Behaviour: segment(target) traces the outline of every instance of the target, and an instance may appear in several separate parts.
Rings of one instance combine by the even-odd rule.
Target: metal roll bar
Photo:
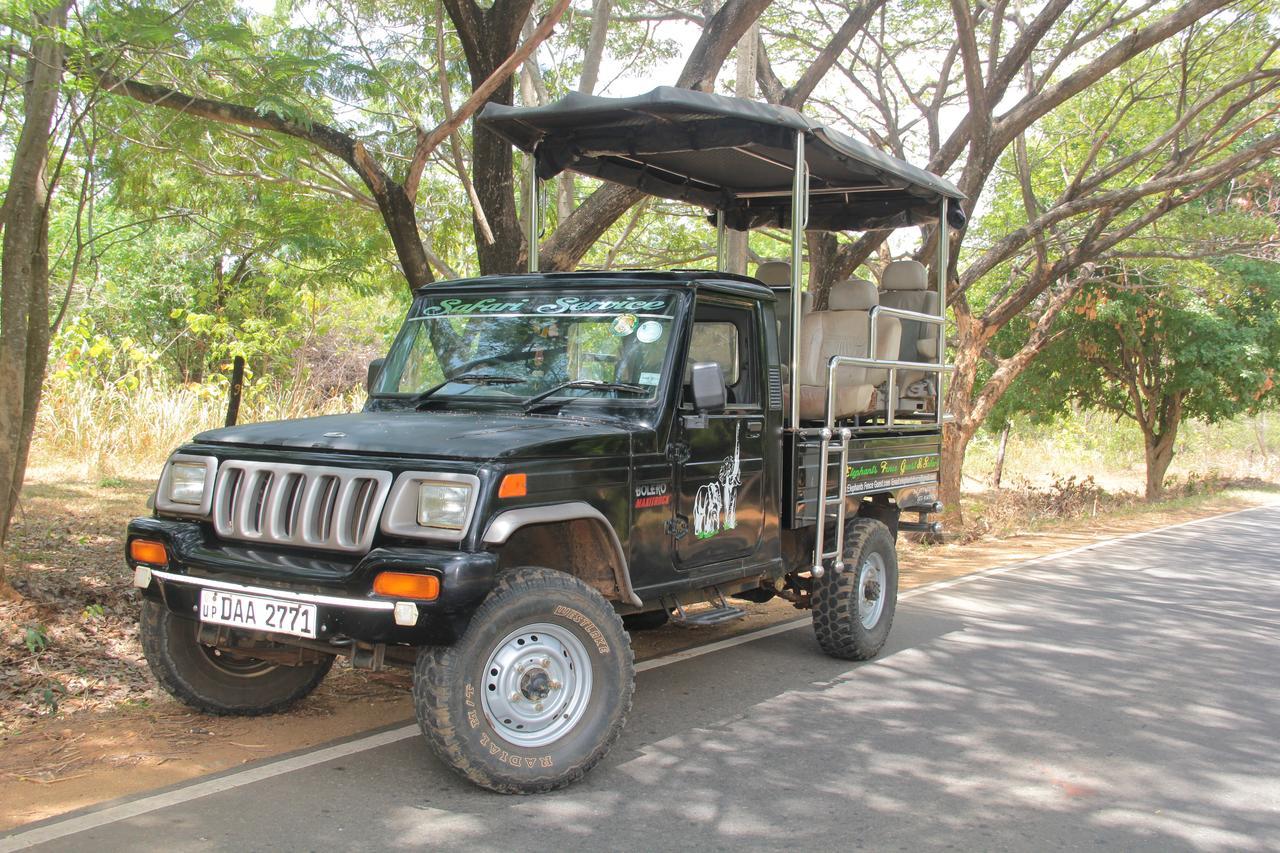
[[[945,363],[946,345],[945,317],[949,248],[947,233],[947,198],[940,200],[937,234],[937,284],[940,301],[939,316],[876,305],[869,313],[869,357],[834,356],[828,361],[826,378],[827,392],[822,428],[800,427],[800,392],[799,339],[802,316],[802,278],[805,231],[809,220],[810,180],[805,151],[806,131],[795,132],[794,160],[792,164],[790,282],[790,344],[788,353],[790,397],[788,430],[798,438],[816,436],[820,439],[820,462],[815,544],[812,571],[814,578],[824,575],[823,559],[833,557],[836,572],[843,570],[843,543],[847,504],[843,480],[848,466],[849,443],[855,429],[835,426],[835,372],[841,365],[888,370],[885,425],[857,426],[858,433],[941,428],[947,419],[944,411],[945,377],[954,367]],[[877,320],[881,316],[918,321],[938,327],[938,362],[934,363],[874,358],[878,343]],[[897,370],[910,370],[937,375],[935,423],[927,426],[923,422],[895,424]],[[528,190],[526,197],[527,256],[529,273],[538,273],[542,209],[535,157],[528,156]],[[830,442],[838,437],[840,441],[841,494],[833,499],[827,497]],[[837,501],[835,553],[823,553],[827,506],[831,500]],[[726,262],[726,229],[723,209],[716,209],[718,267],[723,268]],[[739,198],[776,195],[771,191],[738,193]],[[893,189],[888,187],[859,187],[858,192]],[[848,192],[818,188],[817,192]]]
[[[943,317],[908,310],[876,305],[869,313],[869,341],[868,350],[874,360],[874,355],[878,350],[878,317],[883,316],[914,320],[938,327],[938,363],[918,363],[925,366],[905,368],[922,372],[938,373],[949,372],[955,368],[942,363],[945,356],[945,321]],[[877,366],[889,368],[888,385],[886,391],[886,419],[888,427],[894,427],[897,371],[904,368],[885,360],[877,360]],[[936,425],[940,427],[944,423],[941,387],[941,378],[939,378],[938,395],[935,404]],[[916,364],[909,361],[902,364]]]
[[[819,467],[814,549],[811,571],[814,578],[821,578],[825,574],[824,559],[832,557],[834,572],[843,571],[843,544],[847,507],[844,479],[848,464],[849,443],[853,430],[847,427],[837,428],[835,414],[836,370],[842,366],[857,366],[872,369],[888,369],[884,426],[858,426],[860,433],[899,431],[905,426],[895,423],[897,370],[910,370],[936,375],[935,420],[931,426],[912,425],[912,429],[942,428],[947,420],[944,410],[946,375],[955,369],[946,363],[946,285],[949,262],[949,242],[946,225],[947,203],[944,199],[940,204],[937,232],[937,285],[939,297],[939,315],[934,315],[877,305],[869,313],[868,357],[832,356],[827,363],[825,408],[822,428],[800,428],[799,409],[799,373],[797,360],[800,319],[798,234],[802,232],[793,200],[793,268],[791,334],[791,428],[797,436],[817,436],[819,440]],[[876,358],[878,339],[877,320],[881,316],[918,321],[937,327],[937,363]],[[834,499],[827,496],[831,440],[837,436],[840,440],[840,491]],[[827,507],[832,500],[838,503],[834,552],[824,552]]]
[[[793,430],[799,427],[799,365],[798,360],[799,338],[802,304],[800,288],[803,258],[804,231],[808,216],[808,169],[805,157],[805,132],[795,133],[795,160],[794,164],[791,217],[791,290],[789,375],[790,393],[790,425]]]
[[[532,154],[527,156],[528,170],[528,185],[526,197],[527,233],[527,251],[528,273],[539,273],[539,249],[538,240],[541,232],[540,221],[541,207],[539,203],[539,192],[540,182],[536,170],[536,159]]]

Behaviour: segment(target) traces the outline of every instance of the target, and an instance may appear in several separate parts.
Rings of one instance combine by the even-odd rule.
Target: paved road
[[[1036,850],[1061,848],[1278,850],[1280,842],[1280,508],[1264,508],[1142,536],[910,596],[900,607],[889,650],[876,662],[855,666],[822,657],[809,630],[798,628],[640,673],[630,726],[609,758],[581,785],[548,796],[517,798],[487,794],[455,780],[418,740],[391,731],[387,744],[311,765],[254,782],[239,770],[216,781],[227,790],[165,807],[145,798],[131,805],[145,813],[56,839],[42,850],[292,850],[450,848],[474,850],[719,849],[759,848]],[[0,837],[0,851],[37,839],[32,834]],[[173,791],[177,802],[211,787]],[[45,824],[45,833],[84,824]]]

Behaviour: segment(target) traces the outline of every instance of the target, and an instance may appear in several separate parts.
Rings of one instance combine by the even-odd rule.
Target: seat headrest
[[[898,291],[911,291],[926,290],[928,286],[926,269],[924,265],[914,260],[893,261],[887,265],[881,277],[882,285],[885,290]]]
[[[789,263],[778,261],[767,261],[759,264],[756,269],[756,278],[766,285],[773,287],[783,287],[791,285],[791,267]]]
[[[828,303],[829,311],[868,311],[875,307],[879,304],[879,294],[875,285],[870,281],[858,279],[853,279],[833,284],[829,292]]]
[[[812,293],[808,291],[803,291],[801,294],[801,313],[803,314],[812,313],[814,302]]]

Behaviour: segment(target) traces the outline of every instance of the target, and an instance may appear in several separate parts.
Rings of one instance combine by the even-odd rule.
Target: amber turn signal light
[[[133,539],[130,544],[130,556],[135,562],[162,566],[167,564],[167,552],[164,544],[156,541],[141,539]]]
[[[521,497],[527,495],[527,475],[523,473],[512,473],[505,476],[500,485],[498,493],[499,498]]]
[[[439,578],[433,575],[414,574],[395,572],[383,572],[374,577],[373,590],[375,594],[389,597],[425,600],[433,600],[438,597],[440,589]]]

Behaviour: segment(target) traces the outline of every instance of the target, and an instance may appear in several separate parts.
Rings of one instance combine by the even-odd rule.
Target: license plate
[[[200,595],[200,621],[269,632],[280,633],[309,638],[316,638],[316,608],[315,604],[299,603],[204,588]]]

